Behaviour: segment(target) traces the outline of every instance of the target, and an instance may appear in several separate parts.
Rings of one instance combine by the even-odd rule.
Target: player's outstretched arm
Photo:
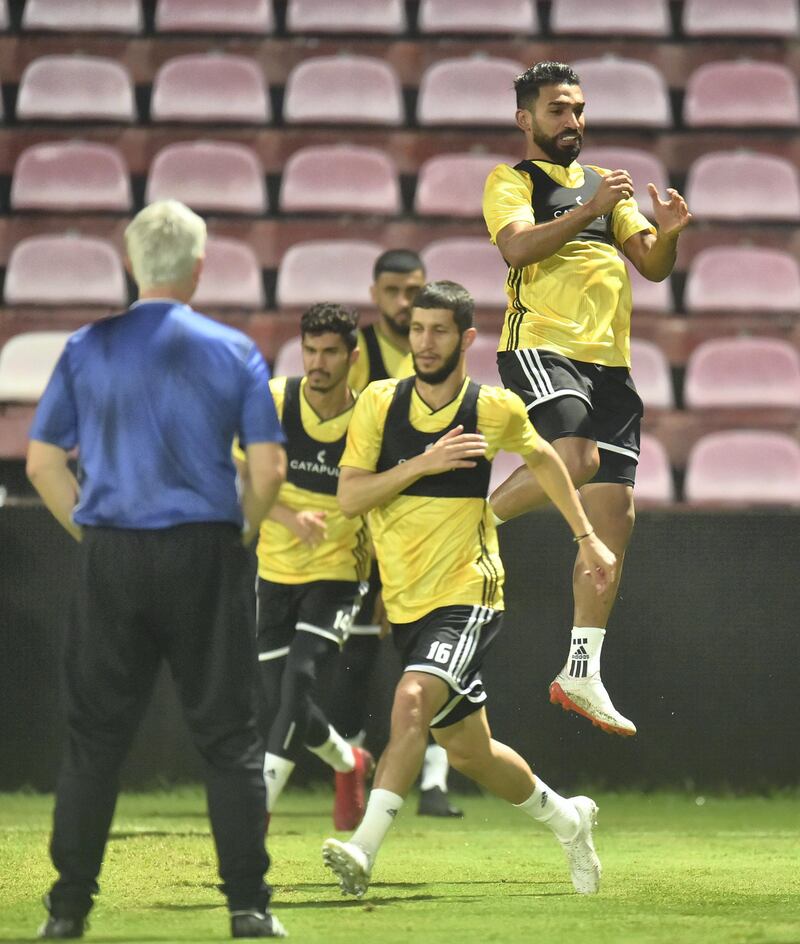
[[[541,441],[539,449],[523,458],[540,483],[543,489],[568,523],[579,546],[579,554],[587,574],[591,579],[598,593],[602,593],[614,579],[616,564],[616,557],[597,536],[580,502],[577,492],[564,463],[549,443]]]
[[[446,433],[425,452],[382,472],[376,472],[345,465],[341,467],[337,495],[342,512],[348,517],[366,514],[370,510],[386,503],[423,476],[437,474],[459,468],[470,468],[475,466],[475,460],[485,454],[488,444],[482,434],[464,434],[462,426],[457,426]]]
[[[73,522],[72,513],[80,495],[79,485],[68,465],[68,453],[60,447],[37,440],[31,440],[27,455],[26,474],[47,508],[60,524],[79,542],[82,537],[81,527]]]
[[[243,489],[241,503],[245,526],[243,533],[243,542],[248,545],[258,534],[261,522],[268,514],[277,497],[280,487],[286,477],[286,453],[282,446],[273,442],[260,442],[246,446],[246,475],[242,477]]]
[[[684,199],[678,191],[671,188],[667,188],[667,200],[662,200],[655,185],[650,183],[648,189],[653,208],[653,216],[659,231],[656,236],[649,232],[636,233],[626,240],[622,248],[624,253],[642,275],[650,281],[662,281],[672,272],[676,260],[678,239],[681,232],[693,220]]]

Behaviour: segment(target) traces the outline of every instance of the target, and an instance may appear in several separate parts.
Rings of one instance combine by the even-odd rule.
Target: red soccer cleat
[[[333,814],[334,829],[341,831],[352,831],[361,823],[366,807],[366,782],[373,772],[375,767],[374,759],[368,750],[360,747],[353,747],[355,766],[351,772],[335,772],[335,800]]]

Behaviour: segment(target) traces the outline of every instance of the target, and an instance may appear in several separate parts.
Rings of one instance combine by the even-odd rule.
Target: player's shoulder
[[[282,402],[285,393],[287,382],[289,378],[285,376],[277,376],[275,377],[271,377],[269,383],[270,391],[276,403],[280,399]]]
[[[361,392],[359,396],[359,400],[365,400],[379,404],[386,402],[390,402],[400,381],[400,378],[387,378],[370,382]]]
[[[501,413],[525,411],[525,407],[523,402],[516,393],[504,387],[482,384],[479,389],[478,408],[499,414]]]
[[[519,170],[507,163],[503,162],[498,164],[489,172],[486,182],[487,187],[494,185],[500,186],[504,184],[514,184],[518,185],[521,182],[528,182],[530,178],[523,170]]]

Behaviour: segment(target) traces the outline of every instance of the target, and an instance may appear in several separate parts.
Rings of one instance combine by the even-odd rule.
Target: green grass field
[[[582,942],[589,944],[739,944],[799,944],[800,933],[800,795],[784,794],[769,798],[723,798],[671,795],[595,794],[601,810],[596,842],[605,870],[600,894],[583,897],[573,894],[562,853],[548,831],[498,800],[470,796],[462,799],[467,815],[461,822],[421,819],[414,814],[415,798],[409,800],[383,850],[365,900],[343,899],[321,863],[320,844],[331,832],[328,792],[288,791],[274,820],[269,847],[275,861],[269,877],[275,888],[274,909],[288,927],[292,939],[310,944],[450,944]],[[213,941],[227,938],[228,928],[223,900],[215,888],[215,861],[200,789],[122,796],[101,879],[103,891],[94,910],[87,939],[99,942]],[[43,913],[39,898],[53,878],[46,848],[52,798],[38,795],[0,795],[0,941],[32,940]]]

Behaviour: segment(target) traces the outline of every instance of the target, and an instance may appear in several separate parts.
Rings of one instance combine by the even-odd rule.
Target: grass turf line
[[[800,944],[800,883],[796,859],[800,838],[800,795],[782,794],[769,798],[709,797],[699,806],[695,797],[670,794],[596,794],[601,816],[596,842],[605,870],[600,894],[592,897],[573,894],[562,852],[549,831],[495,798],[458,797],[466,812],[465,820],[437,820],[415,816],[415,797],[408,801],[385,845],[374,873],[374,882],[364,900],[343,899],[321,863],[320,842],[332,833],[329,791],[287,791],[272,821],[269,849],[274,861],[269,879],[275,887],[274,910],[286,924],[293,940],[316,944],[404,944],[417,939],[429,944],[525,944],[584,940],[596,944]],[[223,899],[216,889],[215,857],[199,788],[121,796],[87,941],[201,942],[227,939],[228,925]],[[46,850],[53,797],[21,794],[0,795],[0,942],[31,940],[44,914],[39,899],[53,877]]]

